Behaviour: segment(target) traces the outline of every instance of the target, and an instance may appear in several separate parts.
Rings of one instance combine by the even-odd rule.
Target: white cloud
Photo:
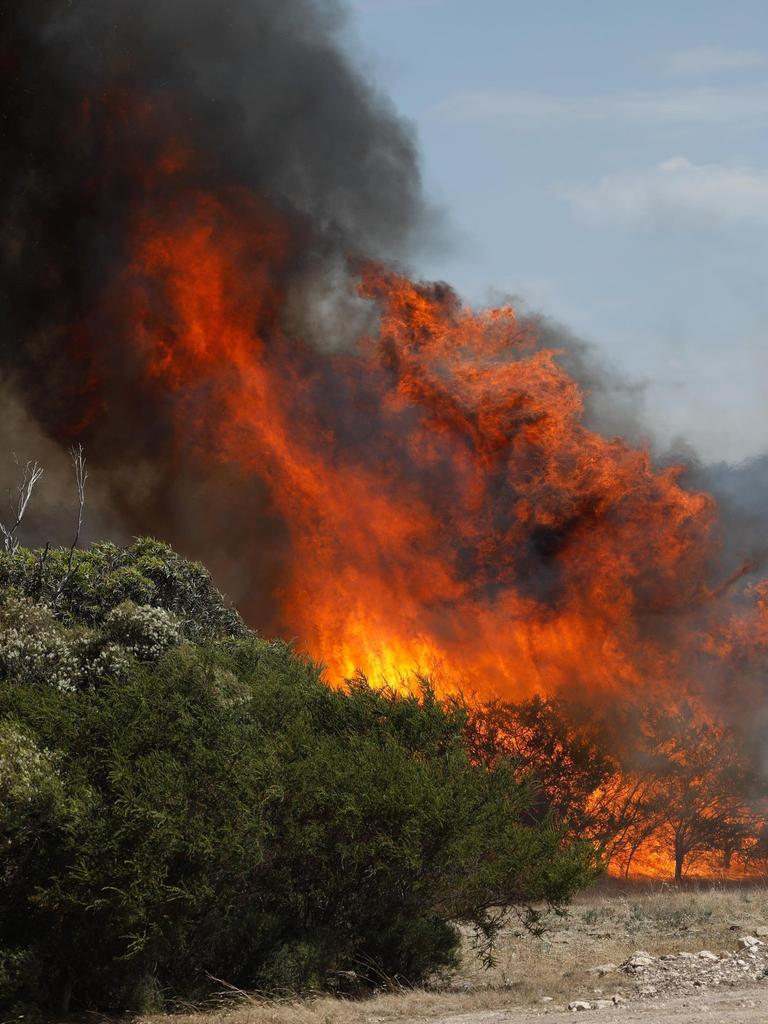
[[[682,157],[675,157],[648,169],[605,176],[595,184],[564,187],[558,194],[570,204],[575,216],[584,221],[594,224],[655,227],[672,225],[698,227],[747,224],[768,225],[768,172],[732,165],[709,164],[696,165]]]
[[[671,52],[664,55],[664,64],[667,70],[677,74],[692,75],[714,73],[739,70],[763,66],[766,62],[765,54],[758,50],[743,50],[729,49],[717,46],[700,46]]]
[[[444,119],[476,121],[566,119],[589,121],[605,121],[612,120],[660,123],[727,123],[768,118],[768,82],[735,90],[705,87],[663,92],[637,92],[608,96],[592,96],[576,97],[519,91],[485,90],[458,93],[439,104],[435,112]]]

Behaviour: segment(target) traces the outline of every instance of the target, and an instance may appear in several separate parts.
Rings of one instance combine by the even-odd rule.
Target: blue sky
[[[597,348],[604,362],[641,384],[648,436],[661,446],[691,443],[704,460],[741,460],[768,449],[768,3],[749,0],[646,0],[642,3],[570,0],[353,0],[352,34],[367,69],[417,130],[427,191],[449,214],[451,243],[421,257],[415,269],[420,275],[449,279],[472,303],[485,304],[498,293],[516,296],[527,306],[558,319]]]

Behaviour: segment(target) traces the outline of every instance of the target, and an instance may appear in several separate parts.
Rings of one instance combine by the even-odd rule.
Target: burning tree
[[[689,702],[682,702],[676,709],[652,708],[647,712],[645,723],[647,746],[641,755],[645,763],[636,772],[654,780],[650,803],[651,813],[658,824],[653,833],[670,849],[674,862],[674,877],[678,882],[684,877],[687,866],[703,855],[721,854],[725,868],[729,867],[734,853],[745,851],[755,843],[761,820],[748,799],[757,787],[754,772],[735,733],[730,729],[707,720]]]
[[[496,700],[468,708],[466,735],[470,755],[483,764],[493,764],[500,758],[513,758],[521,774],[533,776],[537,781],[540,807],[567,822],[571,831],[598,841],[603,815],[593,796],[617,773],[618,765],[610,750],[605,726],[590,715],[588,710],[565,700],[536,696],[526,701],[513,703]]]
[[[736,854],[744,859],[758,852],[758,838],[764,819],[749,798],[760,789],[750,762],[733,731],[708,720],[702,710],[685,701],[671,708],[659,703],[606,708],[599,718],[592,708],[562,699],[536,697],[517,703],[494,701],[468,710],[467,741],[472,757],[486,764],[501,756],[515,758],[520,775],[532,776],[537,782],[540,810],[553,813],[566,824],[571,835],[590,839],[606,864],[628,875],[633,867],[648,868],[648,852],[655,849],[672,867],[676,881],[682,881],[688,866],[704,855],[712,865],[716,857],[728,871]]]

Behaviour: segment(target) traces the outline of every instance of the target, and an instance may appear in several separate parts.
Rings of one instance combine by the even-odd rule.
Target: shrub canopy
[[[6,852],[0,870],[0,1003],[32,1001],[56,1008],[142,1009],[172,997],[194,997],[204,991],[211,975],[246,989],[280,991],[379,984],[384,976],[418,982],[455,962],[458,923],[469,922],[491,937],[495,908],[512,903],[563,902],[593,875],[593,851],[580,843],[566,843],[556,822],[530,814],[532,792],[503,757],[488,769],[470,761],[464,749],[465,711],[437,701],[428,688],[415,696],[373,689],[360,679],[337,691],[324,685],[320,671],[284,644],[255,638],[234,621],[238,635],[170,646],[158,659],[140,646],[127,652],[127,670],[79,688],[64,688],[40,674],[21,681],[7,670],[0,684],[0,842]],[[207,589],[173,585],[141,594],[82,583],[86,628],[103,628],[127,597],[158,609],[167,593],[178,622],[203,590],[211,604],[209,623],[224,621]],[[78,604],[72,591],[65,615],[74,631]],[[179,567],[175,579],[198,578],[194,569]]]
[[[121,547],[109,542],[98,543],[86,550],[48,549],[42,552],[20,547],[14,552],[0,552],[0,593],[12,589],[21,596],[47,606],[62,624],[101,627],[112,611],[125,602],[162,609],[178,617],[183,638],[196,641],[246,634],[247,630],[238,613],[228,605],[215,587],[207,570],[201,564],[184,559],[166,544],[151,538],[139,538],[131,546]]]

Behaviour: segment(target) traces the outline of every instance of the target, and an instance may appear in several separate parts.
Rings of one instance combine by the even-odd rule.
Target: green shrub
[[[344,692],[326,688],[316,667],[295,656],[287,645],[245,637],[171,648],[158,662],[131,662],[127,675],[73,693],[38,681],[0,684],[0,721],[6,731],[6,763],[24,763],[34,783],[17,791],[0,826],[11,853],[0,894],[0,999],[82,1009],[152,1008],[162,997],[194,997],[206,989],[208,973],[247,989],[288,990],[377,984],[383,975],[418,982],[455,961],[457,921],[471,922],[492,935],[494,907],[504,903],[563,902],[593,874],[592,851],[577,843],[567,845],[553,822],[525,820],[532,793],[502,757],[489,769],[471,763],[463,750],[464,712],[440,703],[427,688],[417,696],[403,696],[356,681]],[[175,615],[201,583],[197,573],[187,573],[191,591],[161,578],[165,571],[153,566],[153,581]],[[149,578],[146,550],[132,565]],[[84,597],[81,606],[96,607],[98,596]]]
[[[184,559],[165,544],[149,538],[141,538],[127,548],[108,543],[97,543],[87,550],[76,550],[72,555],[65,549],[38,551],[21,548],[12,553],[0,551],[0,592],[13,588],[19,595],[48,606],[61,624],[101,627],[110,612],[126,602],[163,609],[177,617],[182,637],[196,641],[246,634],[247,630],[237,612],[228,606],[202,565]]]
[[[104,632],[108,639],[121,646],[141,660],[156,660],[170,647],[178,645],[182,639],[182,632],[178,618],[172,613],[163,608],[135,604],[131,601],[125,601],[109,612],[105,619]]]
[[[109,678],[123,678],[128,670],[131,654],[142,656],[153,651],[125,636],[123,645],[110,642],[110,638],[97,631],[79,627],[67,629],[58,622],[50,608],[10,593],[0,604],[0,679],[9,684],[39,684],[70,692],[100,683]],[[150,608],[152,614],[168,614]]]
[[[16,920],[25,913],[38,885],[47,883],[47,874],[41,853],[44,847],[57,844],[59,829],[66,815],[65,791],[55,755],[38,745],[30,732],[11,718],[4,718],[0,722],[0,846],[3,852],[0,862],[0,886],[2,913]],[[43,982],[41,972],[43,965],[21,932],[14,934],[13,929],[3,929],[3,939],[0,943],[0,1006],[9,1007],[23,994],[33,1000]]]

